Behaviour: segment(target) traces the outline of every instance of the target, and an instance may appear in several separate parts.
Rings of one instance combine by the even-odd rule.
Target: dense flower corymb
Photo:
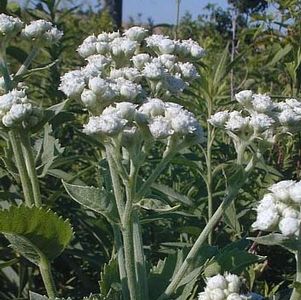
[[[301,182],[297,182],[292,180],[284,180],[272,185],[269,189],[270,193],[264,195],[256,209],[257,213],[257,219],[252,225],[253,229],[268,231],[280,231],[285,236],[299,236],[299,230],[301,219],[301,215],[300,211],[301,205]]]

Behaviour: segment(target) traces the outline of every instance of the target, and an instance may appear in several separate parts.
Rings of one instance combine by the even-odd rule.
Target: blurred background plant
[[[214,112],[235,107],[234,94],[240,90],[246,89],[269,94],[275,99],[290,97],[300,98],[301,72],[301,19],[301,0],[247,0],[241,1],[229,0],[229,8],[224,8],[209,3],[195,20],[188,12],[179,21],[176,27],[169,24],[154,24],[151,20],[143,25],[151,31],[167,34],[185,39],[191,38],[199,42],[208,53],[199,68],[202,77],[186,91],[185,105],[198,116],[208,135],[208,145],[203,148],[196,146],[175,158],[164,174],[153,187],[153,193],[171,205],[180,204],[183,212],[167,212],[145,211],[142,220],[144,227],[143,237],[148,262],[162,264],[165,258],[169,257],[161,271],[167,271],[192,244],[222,199],[229,179],[235,172],[231,164],[235,157],[235,151],[226,135],[215,131],[205,120]],[[59,293],[77,300],[88,294],[99,292],[98,279],[102,278],[102,289],[108,291],[115,285],[109,261],[112,250],[112,233],[108,222],[73,202],[62,187],[61,180],[71,183],[97,185],[106,177],[107,167],[103,161],[95,165],[99,158],[94,141],[81,133],[83,123],[87,116],[75,102],[68,102],[67,108],[50,121],[51,127],[45,128],[46,139],[40,142],[50,150],[43,163],[39,173],[42,184],[42,194],[46,205],[70,220],[76,233],[71,245],[54,263],[55,275]],[[281,178],[300,180],[301,156],[301,145],[300,134],[296,133],[267,151],[263,156],[270,167],[263,165],[256,169],[239,195],[239,201],[229,209],[208,240],[208,245],[201,250],[207,262],[199,274],[209,276],[221,270],[243,273],[247,279],[246,288],[268,297],[279,293],[278,299],[285,299],[289,285],[294,279],[294,258],[280,248],[252,245],[243,238],[255,233],[249,233],[250,225],[255,221],[255,213],[251,210],[266,188]],[[60,103],[65,99],[58,89],[61,74],[83,64],[76,52],[78,46],[88,34],[121,28],[121,22],[120,1],[101,1],[97,9],[81,9],[80,1],[40,0],[25,1],[22,6],[15,2],[1,0],[0,11],[29,21],[41,18],[52,22],[65,33],[61,43],[49,46],[33,61],[32,68],[41,68],[41,72],[30,74],[27,82],[31,96],[38,105],[45,107]],[[41,294],[45,292],[35,266],[15,253],[4,238],[0,235],[0,299],[26,299],[28,290],[33,289]],[[5,170],[4,162],[0,159],[0,206],[5,207],[10,203],[18,202],[18,190]],[[10,69],[16,72],[17,65],[23,63],[31,49],[31,45],[23,40],[22,44],[13,44],[8,50]],[[186,299],[193,299],[204,283],[200,275],[192,294]],[[5,142],[0,140],[1,156],[8,156]],[[244,250],[267,257],[267,259],[258,261]],[[161,151],[159,147],[153,154],[153,163],[157,161]],[[151,162],[143,171],[148,175],[152,169]],[[238,258],[234,266],[229,266],[229,262],[234,257]],[[57,158],[60,147],[65,151]],[[181,1],[174,1],[177,5],[181,9]],[[131,23],[140,22],[132,18]],[[44,68],[52,61],[56,63]]]

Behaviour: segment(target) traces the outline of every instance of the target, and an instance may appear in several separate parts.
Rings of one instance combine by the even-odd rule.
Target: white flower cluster
[[[149,97],[154,97],[169,100],[171,96],[179,95],[193,80],[199,76],[196,68],[189,60],[199,59],[205,52],[196,42],[191,40],[175,41],[160,35],[154,35],[147,38],[148,32],[142,27],[133,27],[125,31],[121,36],[119,32],[107,33],[102,33],[97,36],[93,35],[87,37],[79,47],[78,52],[87,62],[86,66],[79,70],[71,71],[62,76],[60,88],[69,98],[80,99],[92,114],[97,115],[106,107],[114,103],[123,101],[135,103],[141,103]],[[173,50],[165,51],[170,46]]]
[[[23,22],[18,18],[7,15],[2,13],[1,15],[0,13],[0,34],[2,35],[1,39],[7,36],[13,37],[14,36],[20,32],[23,26]]]
[[[116,103],[115,107],[113,105],[106,107],[100,116],[94,116],[90,117],[88,124],[84,125],[84,132],[88,134],[100,134],[104,136],[115,136],[122,133],[128,137],[131,133],[137,135],[138,133],[143,131],[146,138],[163,139],[173,136],[179,138],[188,136],[192,137],[198,142],[203,141],[203,131],[193,114],[186,110],[180,105],[169,102],[164,102],[159,99],[153,98],[148,100],[139,106],[129,102],[124,102]]]
[[[2,47],[6,47],[6,44],[2,44],[8,42],[10,38],[12,38],[21,32],[22,36],[28,39],[32,40],[45,42],[50,43],[55,43],[59,41],[63,36],[63,32],[59,30],[49,22],[43,20],[39,20],[33,21],[29,24],[24,26],[26,27],[22,30],[24,25],[22,21],[18,18],[13,17],[2,13],[0,16],[0,31],[1,39],[0,44]]]
[[[0,118],[2,123],[5,127],[9,127],[28,126],[33,126],[37,124],[40,119],[41,115],[41,111],[37,108],[32,106],[28,99],[24,90],[13,89],[13,90],[6,94],[0,96]]]
[[[280,231],[285,236],[298,236],[301,218],[300,208],[301,210],[301,182],[297,182],[292,180],[284,180],[272,185],[269,189],[270,193],[266,194],[260,202],[256,210],[257,212],[257,219],[252,225],[253,229],[257,230],[272,231]]]
[[[206,286],[203,292],[199,293],[198,300],[242,300],[247,298],[239,294],[240,290],[241,283],[239,277],[236,275],[228,273],[225,273],[224,276],[220,274],[214,276],[206,279]]]
[[[50,43],[55,43],[59,41],[62,37],[63,36],[63,32],[59,30],[54,26],[53,27],[52,23],[41,19],[41,20],[32,21],[30,24],[26,25],[24,29],[22,31],[22,35],[26,38],[30,40],[34,40],[39,41]]]
[[[274,135],[279,128],[283,132],[292,131],[300,127],[301,115],[301,102],[295,99],[286,99],[285,101],[277,103],[272,100],[268,95],[262,94],[255,94],[249,90],[244,90],[235,95],[236,100],[242,105],[242,111],[221,111],[211,116],[208,122],[212,124],[213,126],[223,128],[233,137],[235,135],[245,140],[252,140],[256,138],[260,138],[272,142],[274,139]]]

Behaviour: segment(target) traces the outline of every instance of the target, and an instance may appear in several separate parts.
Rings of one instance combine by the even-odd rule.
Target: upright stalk
[[[134,247],[136,270],[137,279],[139,290],[140,298],[144,300],[148,300],[149,298],[148,282],[147,277],[147,273],[145,264],[145,260],[143,248],[143,243],[142,236],[141,227],[139,219],[137,212],[133,212],[133,227]]]
[[[168,286],[165,291],[157,300],[170,299],[170,297],[176,290],[180,282],[185,276],[187,271],[191,264],[193,264],[194,260],[198,254],[200,249],[208,237],[209,234],[213,229],[219,221],[225,211],[236,197],[240,189],[245,182],[254,166],[253,160],[252,159],[245,169],[245,173],[243,179],[235,186],[229,188],[228,193],[203,230],[194,244],[181,266]]]
[[[25,161],[23,156],[22,149],[20,141],[20,138],[15,130],[10,130],[9,133],[10,142],[12,146],[14,156],[16,165],[19,175],[23,192],[26,205],[30,206],[33,205],[33,198],[34,200],[33,193],[30,178],[28,174]]]
[[[119,272],[122,289],[123,299],[128,300],[126,299],[130,299],[129,297],[129,293],[127,285],[127,278],[125,266],[125,261],[124,256],[122,239],[120,231],[117,225],[113,224],[112,224],[114,235],[114,239],[116,247],[117,252],[117,256]]]
[[[38,179],[36,171],[35,162],[30,141],[29,136],[27,132],[21,132],[21,134],[22,148],[27,168],[28,173],[31,181],[33,193],[33,197],[35,205],[35,206],[39,207],[42,205],[40,189],[40,185]]]
[[[296,264],[296,277],[295,281],[299,284],[301,283],[301,249],[299,248],[295,254]],[[301,298],[301,293],[299,288],[298,287],[294,287],[293,291],[291,295],[290,300],[300,300]],[[301,227],[300,225],[299,236],[299,241],[301,238]]]
[[[54,281],[52,276],[50,263],[46,257],[42,256],[41,255],[41,260],[39,266],[40,272],[46,289],[48,297],[51,299],[55,299],[57,296],[57,292],[55,286]]]

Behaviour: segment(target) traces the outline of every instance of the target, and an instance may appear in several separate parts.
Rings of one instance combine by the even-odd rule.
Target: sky
[[[176,22],[176,0],[123,0],[123,21],[126,22],[132,17],[137,21],[138,19],[138,15],[141,14],[140,20],[145,23],[150,17],[155,23],[167,23],[172,24]],[[192,17],[195,18],[202,13],[202,9],[209,3],[214,3],[220,6],[225,7],[227,6],[227,0],[180,0],[180,17],[184,15],[187,11],[191,13]],[[86,8],[88,4],[89,5],[93,6],[100,1],[94,0],[75,0],[74,2],[82,3],[86,3]],[[17,2],[21,4],[27,0],[10,0],[10,2]]]
[[[176,0],[123,0],[123,16],[124,21],[128,21],[130,17],[138,18],[137,17],[140,12],[143,16],[141,17],[142,21],[146,21],[150,16],[155,23],[176,23]],[[202,9],[208,4],[209,0],[182,0],[180,3],[180,17],[184,15],[188,11],[195,18],[202,13]],[[212,0],[209,2],[218,4],[220,6],[224,7],[228,4],[226,0]]]

